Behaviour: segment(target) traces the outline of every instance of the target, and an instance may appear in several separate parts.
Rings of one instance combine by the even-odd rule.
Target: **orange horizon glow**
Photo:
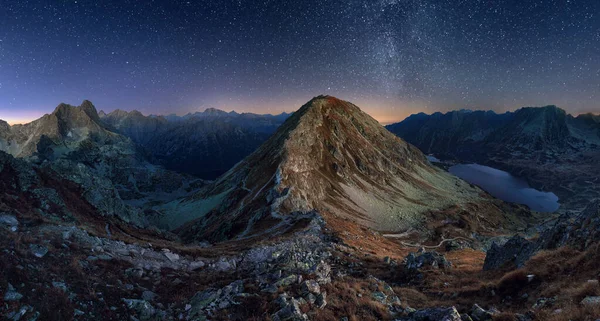
[[[356,105],[380,123],[384,125],[400,122],[407,118],[410,115],[422,112],[429,114],[437,112],[449,112],[443,110],[431,109],[421,104],[415,103],[402,103],[401,106],[397,102],[393,102],[382,100],[374,100],[372,101],[357,99],[350,102]],[[160,115],[165,115],[174,114],[182,116],[188,113],[203,111],[209,108],[214,108],[228,112],[235,111],[239,113],[269,114],[276,115],[284,112],[289,113],[295,112],[306,102],[288,101],[283,103],[269,102],[257,102],[254,104],[243,103],[245,104],[220,101],[214,104],[228,107],[210,107],[182,112],[170,113],[164,110],[153,112],[141,112],[146,116],[151,114]],[[26,124],[38,119],[51,112],[51,109],[46,112],[27,112],[26,116],[13,110],[6,112],[0,111],[0,120],[6,121],[10,126]],[[597,111],[590,110],[574,114],[574,116],[585,114],[598,114]],[[499,113],[506,111],[513,111],[522,107],[515,108],[502,108],[502,111],[496,111]],[[120,108],[111,108],[105,110],[108,113]],[[135,108],[123,110],[130,111],[137,110]],[[104,110],[103,109],[97,107],[98,111]],[[281,107],[284,106],[295,106],[293,107]],[[476,110],[485,110],[483,109],[473,109]]]

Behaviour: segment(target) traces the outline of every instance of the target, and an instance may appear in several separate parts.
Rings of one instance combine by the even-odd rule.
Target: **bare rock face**
[[[479,199],[479,191],[460,180],[430,165],[419,150],[389,132],[374,119],[351,103],[329,96],[320,96],[311,100],[286,120],[273,136],[253,153],[195,196],[178,202],[161,210],[166,217],[182,213],[190,219],[178,230],[186,240],[208,239],[219,240],[269,233],[277,233],[316,213],[329,213],[357,221],[366,226],[380,230],[400,230],[421,224],[425,212]]]
[[[82,187],[85,200],[92,204],[105,216],[117,216],[125,221],[137,226],[149,226],[143,210],[128,203],[137,204],[151,199],[155,196],[163,198],[172,199],[189,194],[190,184],[195,184],[196,179],[169,171],[150,164],[130,139],[112,131],[101,121],[96,109],[90,101],[86,100],[78,107],[62,103],[58,105],[52,113],[30,123],[22,125],[9,126],[4,122],[0,122],[0,150],[29,162],[32,166],[43,168]]]
[[[101,123],[97,112],[93,104],[86,100],[78,107],[62,103],[57,106],[53,113],[45,115],[39,119],[27,124],[10,126],[9,128],[0,125],[0,149],[17,157],[32,157],[39,153],[46,157],[47,148],[53,148],[56,157],[65,152],[64,148],[71,150],[77,147],[80,142],[92,135],[99,138],[118,138],[115,134],[108,131]]]

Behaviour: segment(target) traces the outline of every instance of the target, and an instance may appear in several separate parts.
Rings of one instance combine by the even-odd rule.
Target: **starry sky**
[[[400,120],[412,113],[442,111],[463,108],[505,111],[524,106],[558,105],[571,113],[600,112],[600,0],[268,0],[156,1],[118,0],[58,0],[54,1],[2,0],[0,7],[0,118],[15,123],[31,120],[51,111],[60,101],[76,105],[88,98],[100,109],[110,111],[116,108],[161,114],[201,111],[208,107],[262,113],[276,113],[295,110],[312,97],[321,94],[330,94],[353,102],[383,123]]]

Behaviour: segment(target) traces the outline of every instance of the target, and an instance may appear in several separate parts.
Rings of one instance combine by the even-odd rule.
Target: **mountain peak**
[[[275,133],[251,155],[193,197],[164,211],[167,218],[175,208],[178,213],[191,211],[188,216],[193,220],[178,229],[183,238],[189,241],[203,239],[218,240],[247,237],[260,234],[281,232],[312,213],[341,217],[378,230],[401,230],[409,228],[422,221],[424,213],[433,209],[463,202],[467,198],[477,198],[479,192],[443,171],[430,166],[423,154],[416,148],[389,132],[374,119],[352,103],[330,96],[317,96],[304,105],[284,122]],[[221,199],[220,206],[211,210],[206,208],[216,198]]]
[[[93,120],[97,122],[100,120],[99,114],[98,113],[95,107],[92,102],[88,100],[84,100],[79,107],[80,108]]]
[[[70,117],[81,117],[80,111],[82,112],[94,122],[100,122],[100,117],[93,103],[88,100],[84,100],[81,105],[76,107],[65,103],[60,103],[55,109],[52,114],[59,118]]]

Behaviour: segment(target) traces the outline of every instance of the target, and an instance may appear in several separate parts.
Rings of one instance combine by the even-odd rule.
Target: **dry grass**
[[[528,273],[523,269],[519,269],[506,273],[499,281],[496,287],[501,295],[515,295],[519,293],[529,282]]]
[[[311,320],[322,321],[328,320],[337,321],[343,316],[347,316],[349,320],[356,321],[364,320],[368,321],[385,320],[391,320],[386,306],[371,299],[370,296],[371,291],[368,290],[371,284],[365,280],[347,277],[342,280],[336,281],[322,287],[327,293],[327,297],[328,305],[322,310],[317,310],[316,314],[311,315]],[[359,294],[364,294],[360,298]]]
[[[536,315],[537,319],[547,321],[592,321],[597,320],[600,316],[600,307],[588,307],[576,305],[569,305],[571,306],[564,307],[560,313],[555,313],[554,310],[547,310],[541,311]]]

